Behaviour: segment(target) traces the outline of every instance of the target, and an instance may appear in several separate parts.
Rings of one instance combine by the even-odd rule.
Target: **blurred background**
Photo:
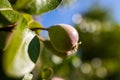
[[[83,44],[79,45],[78,53],[74,54],[66,59],[62,59],[54,55],[52,55],[49,51],[45,50],[44,49],[44,53],[49,53],[51,54],[42,54],[42,58],[45,66],[50,67],[47,69],[52,69],[54,73],[52,76],[51,80],[120,80],[120,35],[119,37],[120,31],[120,15],[119,17],[120,12],[119,7],[120,0],[114,0],[116,1],[110,0],[63,0],[63,3],[56,9],[52,11],[36,17],[36,18],[39,22],[43,24],[44,27],[48,27],[52,25],[62,23],[66,23],[74,26],[77,30],[79,34],[80,40]],[[43,37],[48,37],[46,32],[42,32]]]

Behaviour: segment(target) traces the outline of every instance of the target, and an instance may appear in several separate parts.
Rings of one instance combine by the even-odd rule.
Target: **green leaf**
[[[3,14],[2,15],[0,11],[0,27],[5,27],[3,26],[8,25],[12,23],[4,17]]]
[[[24,13],[22,14],[27,21],[28,23],[28,25],[30,29],[37,28],[41,28],[42,26],[39,22],[35,21],[31,15]],[[39,34],[41,30],[35,30],[36,34]]]
[[[32,21],[29,25],[30,30],[32,28],[41,28],[42,26],[39,22],[35,21]]]
[[[27,28],[27,23],[25,19],[23,19],[19,21],[18,24],[10,37],[9,40],[6,45],[4,50],[3,61],[3,66],[5,73],[9,76],[16,77],[20,77],[31,71],[34,67],[35,65],[31,59],[29,58],[28,51],[28,46],[31,41],[35,36],[36,35]]]
[[[23,15],[26,20],[27,20],[28,24],[32,22],[33,21],[33,17],[30,15],[25,13],[21,14]]]
[[[36,21],[32,21],[29,25],[30,30],[31,29],[40,28],[43,26],[38,22]],[[36,34],[38,34],[42,31],[39,29],[38,30],[34,30]]]
[[[31,1],[29,0],[17,0],[15,4],[12,6],[15,7],[17,9],[19,9],[25,6],[26,6],[27,3]]]
[[[2,10],[1,13],[9,22],[13,23],[17,22],[21,17],[22,19],[22,15],[21,15],[17,12],[13,10]]]
[[[37,61],[40,51],[40,44],[39,40],[37,36],[35,36],[31,41],[29,45],[28,50],[29,56],[34,63]]]
[[[8,0],[0,0],[0,11],[3,10],[11,10],[12,8]]]
[[[0,24],[2,25],[6,24],[10,24],[10,22],[5,18],[1,12],[1,11],[12,10],[12,8],[9,2],[7,1],[9,0],[0,0]]]
[[[13,10],[9,2],[7,1],[9,0],[0,0],[0,15],[1,19],[3,18],[3,20],[2,20],[0,20],[2,23],[8,22],[13,23],[17,22],[17,20],[19,20],[22,16],[17,12]],[[3,21],[4,19],[6,21]]]
[[[34,14],[42,14],[43,13],[54,9],[60,4],[62,0],[31,0],[26,4],[23,5],[24,2],[25,4],[25,0],[22,0],[22,4],[19,8],[17,5],[18,5],[16,2],[15,8],[21,10],[22,10],[29,13]],[[19,1],[21,0],[17,0]],[[20,3],[21,3],[21,2],[20,1]]]

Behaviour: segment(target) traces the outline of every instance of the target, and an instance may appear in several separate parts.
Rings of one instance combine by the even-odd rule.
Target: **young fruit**
[[[43,42],[46,49],[51,53],[59,57],[64,58],[65,58],[70,55],[74,54],[77,50],[78,45],[77,47],[76,45],[76,48],[74,50],[66,51],[68,52],[63,52],[63,53],[58,51],[55,49],[54,48],[51,43],[50,40],[44,40]]]
[[[78,47],[78,42],[79,38],[78,33],[73,27],[67,24],[57,24],[59,25],[50,26],[52,27],[48,28],[48,31],[51,43],[54,48],[58,51],[62,53],[68,52],[69,51],[76,50],[77,45]]]
[[[54,49],[50,41],[51,40],[44,40],[43,42],[46,49],[52,53],[62,58],[68,57],[67,56],[67,55],[68,54],[59,52],[55,49]]]

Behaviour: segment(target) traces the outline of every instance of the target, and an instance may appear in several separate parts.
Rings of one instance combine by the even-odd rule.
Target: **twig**
[[[14,25],[9,25],[2,27],[0,27],[0,31],[2,31],[9,32],[13,30],[16,25],[17,24],[12,24]],[[42,27],[40,28],[29,28],[33,31],[38,30],[48,30],[48,28],[44,28]]]
[[[39,28],[29,28],[34,31],[37,30],[48,30],[48,28],[44,28],[43,27]]]
[[[14,27],[2,27],[1,29],[0,27],[0,31],[11,32],[12,31]]]
[[[2,31],[9,32],[13,30],[16,25],[17,24],[11,24],[13,25],[9,25],[2,27],[0,27],[0,31]]]

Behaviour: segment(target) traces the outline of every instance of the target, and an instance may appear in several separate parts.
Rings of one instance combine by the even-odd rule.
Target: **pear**
[[[79,36],[78,33],[75,28],[74,29],[71,25],[65,24],[57,24],[59,25],[54,25],[48,28],[48,32],[50,39],[52,45],[55,50],[62,53],[65,53],[69,51],[73,51],[76,50],[76,49],[78,45]]]

